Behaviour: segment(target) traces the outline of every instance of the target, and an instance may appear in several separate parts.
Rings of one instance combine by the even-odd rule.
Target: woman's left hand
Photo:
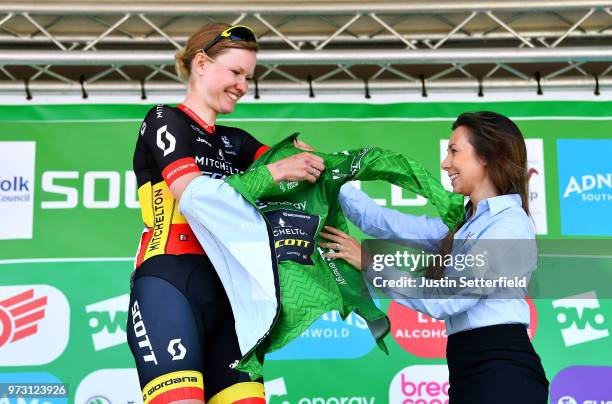
[[[322,257],[335,259],[337,258],[341,258],[357,269],[360,270],[364,269],[362,266],[362,255],[361,244],[354,238],[344,232],[329,226],[323,226],[329,233],[321,231],[318,235],[332,242],[322,242],[318,244],[325,248],[333,249],[334,252],[325,253]]]

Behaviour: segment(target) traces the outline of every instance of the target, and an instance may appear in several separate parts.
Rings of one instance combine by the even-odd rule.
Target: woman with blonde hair
[[[133,163],[138,185],[139,200],[145,227],[140,242],[131,294],[127,332],[129,345],[135,359],[145,404],[174,402],[187,403],[266,403],[262,381],[251,381],[249,375],[235,370],[235,364],[242,357],[235,331],[233,313],[225,291],[213,266],[185,218],[178,209],[182,193],[191,181],[202,176],[220,179],[243,171],[268,148],[246,132],[238,128],[216,125],[217,115],[232,113],[237,101],[246,94],[255,69],[257,45],[255,36],[249,27],[224,24],[207,24],[191,35],[184,50],[178,53],[176,58],[177,72],[188,84],[185,100],[179,106],[158,105],[150,110],[140,127]],[[322,159],[312,154],[304,152],[268,165],[271,177],[277,182],[283,180],[305,180],[315,183],[324,167]],[[222,214],[222,207],[211,206],[208,215]]]

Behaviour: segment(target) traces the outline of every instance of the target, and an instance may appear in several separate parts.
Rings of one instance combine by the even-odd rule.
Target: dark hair
[[[469,112],[461,114],[452,125],[453,130],[462,127],[466,128],[468,133],[468,140],[474,149],[477,156],[486,162],[488,174],[500,195],[519,193],[524,211],[529,215],[528,196],[528,178],[526,145],[522,134],[514,122],[505,116],[494,112],[481,111],[479,112]],[[440,251],[441,256],[451,253],[454,236],[464,223],[461,222],[442,239]],[[426,268],[425,277],[440,279],[444,272],[444,266],[434,265]],[[466,207],[466,211],[471,207],[471,200]]]
[[[482,111],[461,114],[452,125],[453,130],[461,126],[468,130],[468,140],[474,148],[476,155],[486,162],[488,174],[500,195],[512,194],[516,193],[520,195],[524,211],[529,215],[528,196],[528,185],[527,152],[524,138],[520,130],[514,122],[505,116],[494,112]]]
[[[178,51],[175,56],[175,67],[180,80],[187,81],[191,70],[191,65],[196,54],[202,51],[203,48],[219,34],[232,26],[226,23],[211,23],[203,26],[191,35],[186,43],[185,48]],[[206,54],[212,58],[214,58],[231,48],[245,49],[257,52],[258,48],[256,42],[227,40],[222,40],[207,50]]]

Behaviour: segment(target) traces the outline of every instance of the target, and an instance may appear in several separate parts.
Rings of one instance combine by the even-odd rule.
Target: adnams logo
[[[553,301],[552,304],[556,311],[557,315],[556,319],[562,327],[561,333],[565,346],[571,346],[609,337],[609,331],[606,319],[600,307],[600,303],[594,290],[584,293]]]
[[[13,239],[32,239],[33,221],[34,181],[35,155],[35,142],[29,141],[0,142],[0,240]]]
[[[47,285],[0,286],[0,362],[5,366],[31,366],[47,364],[60,356],[66,347],[69,339],[69,304],[64,294],[57,289]]]
[[[94,303],[85,307],[85,310],[88,314],[88,323],[92,333],[92,339],[95,351],[102,350],[114,346],[122,344],[126,342],[126,331],[125,329],[128,315],[129,303],[129,295],[126,294]]]
[[[609,162],[612,154],[612,139],[561,139],[557,141],[559,182],[561,217],[561,229],[563,235],[612,236],[612,216],[609,212],[612,208],[612,167]]]

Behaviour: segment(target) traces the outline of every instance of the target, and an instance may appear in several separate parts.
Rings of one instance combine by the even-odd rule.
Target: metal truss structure
[[[179,93],[184,87],[174,72],[174,54],[186,41],[188,34],[207,22],[220,21],[250,25],[257,34],[260,47],[254,89],[257,98],[267,93],[282,92],[328,93],[357,92],[369,97],[369,91],[419,93],[425,96],[432,90],[460,91],[477,89],[480,95],[491,89],[532,89],[540,93],[549,89],[590,88],[596,96],[612,86],[612,1],[546,1],[456,1],[354,3],[348,2],[316,3],[213,3],[209,2],[149,3],[79,3],[67,1],[56,3],[0,3],[0,87],[3,94],[49,94],[132,93],[145,95],[150,92]]]

